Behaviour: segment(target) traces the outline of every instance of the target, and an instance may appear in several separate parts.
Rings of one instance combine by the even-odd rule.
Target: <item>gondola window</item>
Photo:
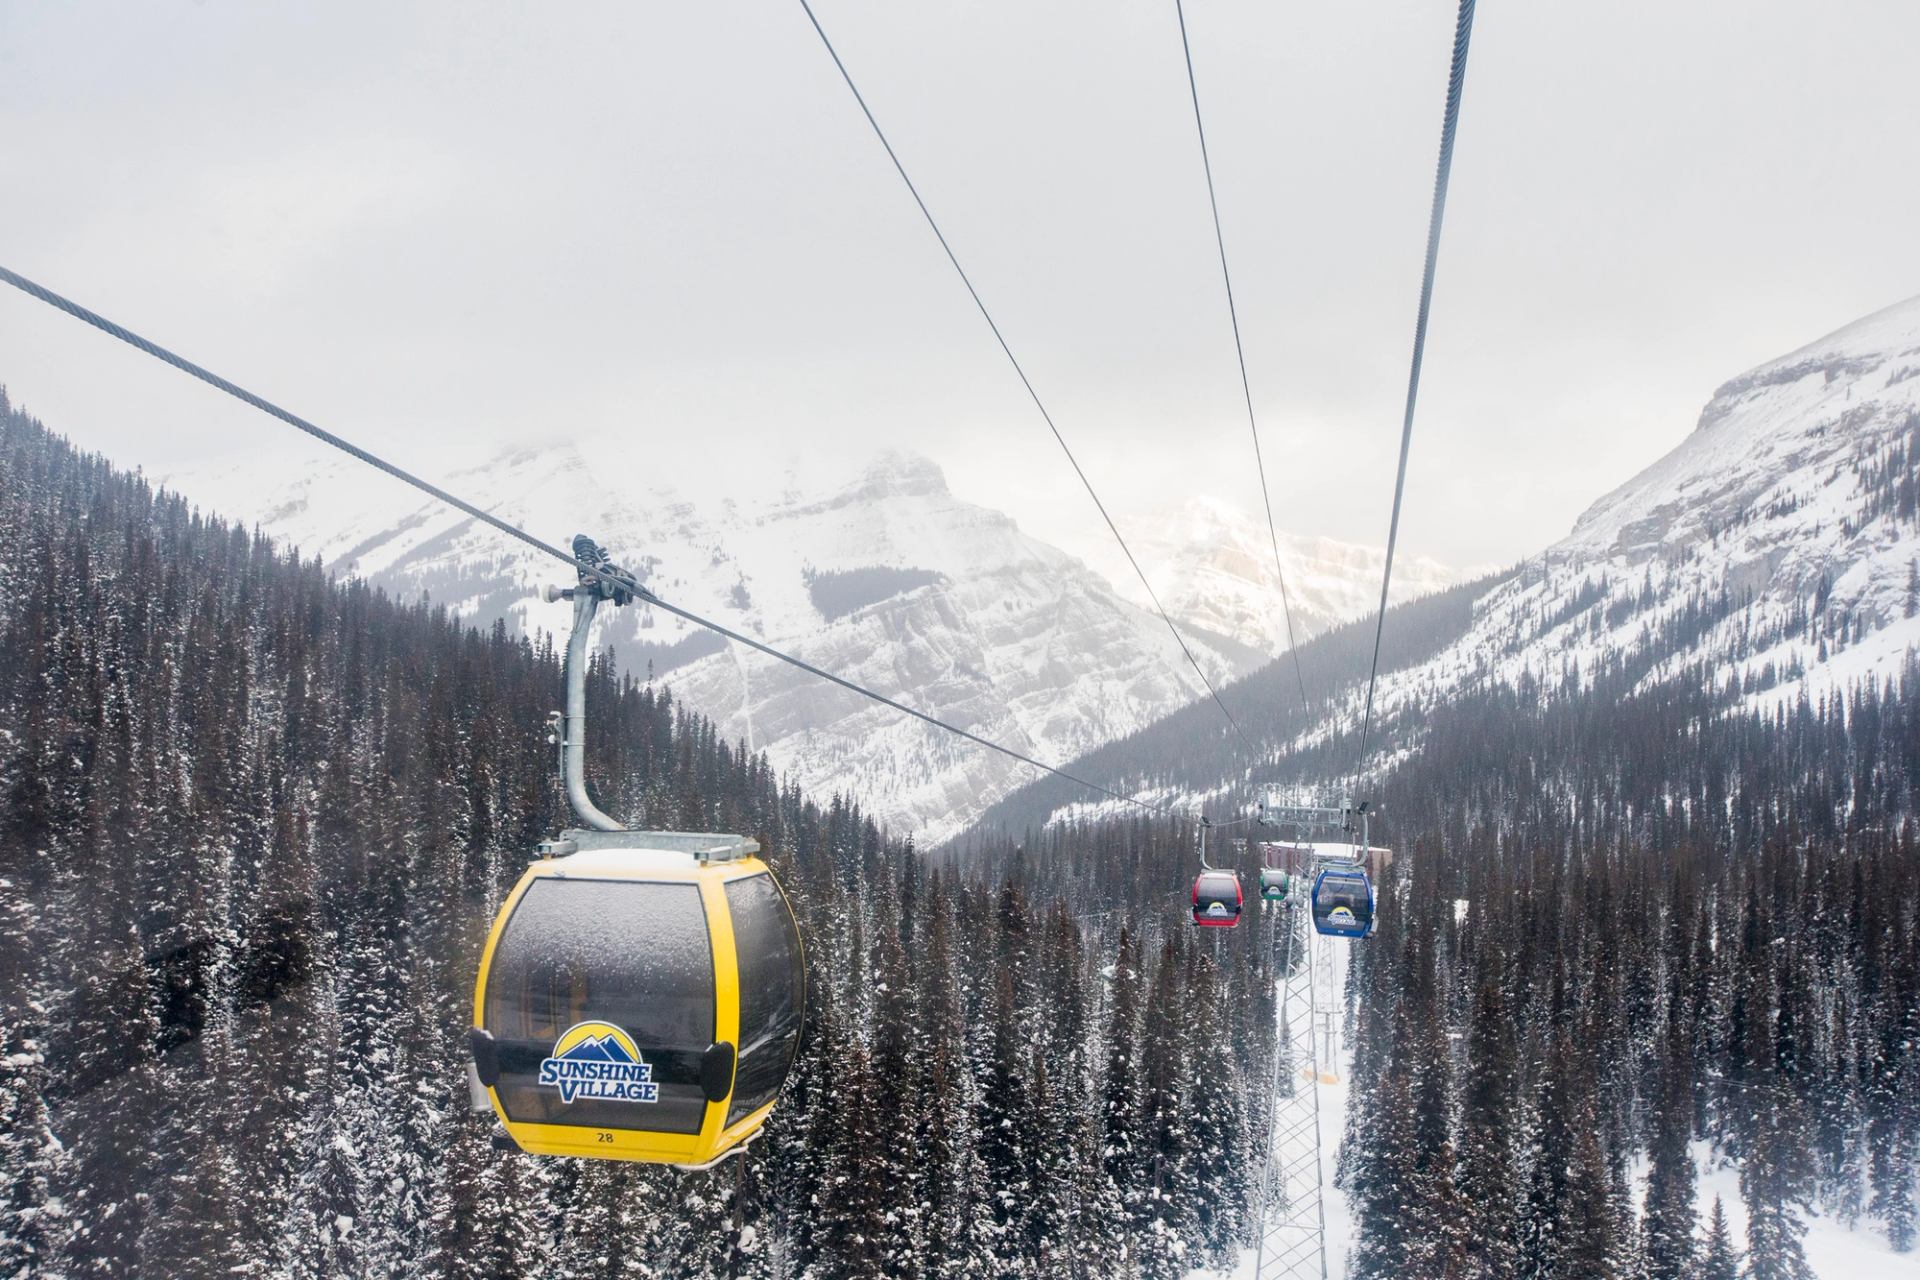
[[[500,1043],[500,1102],[513,1121],[690,1134],[700,1131],[707,1104],[697,1076],[701,1056],[715,1037],[715,998],[713,961],[699,889],[696,885],[547,878],[531,883],[501,935],[488,988],[486,1022]],[[615,1025],[630,1036],[657,1087],[654,1103],[619,1098],[563,1097],[560,1089],[540,1081],[540,1068],[568,1029],[591,1019]]]
[[[775,1099],[797,1047],[801,1029],[804,979],[800,946],[791,916],[776,885],[767,874],[727,882],[725,889],[741,961],[740,1056],[728,1126]]]

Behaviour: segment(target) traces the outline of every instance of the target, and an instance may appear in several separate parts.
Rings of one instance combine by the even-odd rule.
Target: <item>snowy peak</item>
[[[1150,526],[1155,532],[1142,541],[1142,559],[1157,594],[1177,620],[1273,656],[1285,651],[1289,644],[1272,536],[1264,518],[1217,497],[1202,495],[1166,512]],[[1296,643],[1364,614],[1377,605],[1384,549],[1282,532],[1277,540]],[[1393,597],[1396,603],[1451,586],[1468,576],[1428,557],[1402,555],[1396,558]]]
[[[818,456],[787,466],[750,458],[739,470],[676,493],[649,475],[643,502],[631,483],[569,445],[511,452],[448,478],[446,487],[556,546],[585,530],[660,597],[1038,759],[1069,759],[1142,727],[1203,695],[1203,687],[1161,622],[1075,558],[1025,535],[1005,514],[954,499],[937,465],[910,453],[886,453],[851,467]],[[816,795],[857,794],[894,827],[936,840],[960,828],[1027,776],[1027,769],[644,606],[612,612],[596,630],[596,644],[615,646],[628,671],[669,681],[676,695]],[[565,577],[565,566],[402,487],[368,479],[342,461],[274,489],[243,471],[177,478],[177,487],[222,513],[252,520],[338,571],[365,576],[405,599],[427,596],[482,627],[504,619],[512,630],[555,636],[569,622],[566,608],[540,603],[539,588]],[[1265,659],[1228,638],[1189,636],[1210,679],[1223,683]]]
[[[1480,601],[1469,634],[1434,661],[1394,676],[1387,696],[1406,704],[1472,684],[1533,682],[1544,689],[1584,690],[1603,675],[1632,689],[1671,679],[1694,679],[1735,703],[1755,707],[1895,675],[1920,645],[1920,302],[1920,297],[1882,311],[1723,384],[1679,447],[1588,509],[1568,536]]]
[[[1720,386],[1696,428],[1703,431],[1717,424],[1751,396],[1770,387],[1795,384],[1816,373],[1826,383],[1864,376],[1895,360],[1894,373],[1910,377],[1920,374],[1920,295],[1860,319],[1779,359],[1766,363]]]
[[[874,500],[903,497],[947,498],[949,493],[944,473],[938,465],[923,456],[898,452],[888,452],[877,456],[867,464],[856,481],[837,495],[840,501]]]
[[[1778,577],[1784,586],[1806,589],[1845,564],[1906,539],[1891,524],[1863,542],[1858,537],[1882,514],[1873,492],[1886,486],[1885,466],[1899,466],[1920,409],[1920,297],[1880,312],[1724,384],[1707,406],[1695,431],[1673,452],[1592,506],[1548,556],[1577,562],[1601,555],[1631,564],[1684,558],[1706,549],[1738,588],[1764,590]]]

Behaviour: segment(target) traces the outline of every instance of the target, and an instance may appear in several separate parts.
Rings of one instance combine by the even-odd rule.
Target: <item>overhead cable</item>
[[[1075,455],[1024,370],[895,151],[807,0],[798,0],[859,107],[996,340],[1144,588],[1155,609],[1214,702],[1250,753],[1258,757],[1258,750],[1227,707],[1158,596]]]
[[[1257,470],[1270,536],[1288,643],[1302,707],[1308,702],[1291,615],[1290,603],[1264,462],[1225,244],[1184,13],[1182,0],[1175,0],[1183,52],[1229,314]]]
[[[0,265],[0,280],[243,402],[391,476],[516,540],[570,565],[583,574],[622,591],[637,590],[633,582],[598,563],[583,560],[482,509],[137,334],[95,312]],[[1173,815],[1171,809],[1134,798],[1043,762],[870,689],[665,600],[641,586],[636,593],[649,604],[777,660],[992,751],[1108,797],[1158,814]]]
[[[1374,705],[1383,632],[1399,526],[1441,234],[1475,9],[1475,0],[1460,0],[1428,232],[1424,269],[1404,411],[1403,424],[1383,576],[1356,769],[1364,767]]]

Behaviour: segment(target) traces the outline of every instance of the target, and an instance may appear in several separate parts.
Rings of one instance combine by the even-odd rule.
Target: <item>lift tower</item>
[[[1338,1059],[1337,1012],[1340,1004],[1331,942],[1312,928],[1310,897],[1317,873],[1326,865],[1361,860],[1369,849],[1366,807],[1295,805],[1271,795],[1260,803],[1256,820],[1266,828],[1292,828],[1294,842],[1279,846],[1287,860],[1287,892],[1279,901],[1265,901],[1275,916],[1274,947],[1279,986],[1278,1033],[1274,1058],[1270,1136],[1260,1187],[1262,1203],[1256,1254],[1256,1280],[1328,1280],[1318,1093],[1320,1083],[1331,1080]]]

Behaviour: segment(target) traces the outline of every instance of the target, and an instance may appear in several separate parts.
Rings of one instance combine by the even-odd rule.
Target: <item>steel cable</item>
[[[1158,596],[1025,371],[1021,365],[878,122],[808,1],[798,0],[859,107],[996,340],[1144,588],[1155,609],[1210,696],[1251,755],[1260,754],[1220,696],[1184,638],[1161,603]]]
[[[1249,426],[1273,553],[1287,637],[1302,706],[1307,705],[1307,695],[1291,616],[1290,601],[1277,536],[1277,530],[1269,491],[1232,283],[1193,64],[1182,0],[1175,0],[1183,52],[1216,240]]]
[[[1428,232],[1424,269],[1409,376],[1382,585],[1355,772],[1364,767],[1374,705],[1378,668],[1399,526],[1440,241],[1476,1],[1460,0]]]
[[[79,304],[1,265],[0,278],[23,292],[339,450],[533,548],[575,567],[580,573],[621,591],[633,590],[644,602],[812,675],[1009,758],[1108,797],[1154,813],[1173,816],[1173,810],[1128,796],[1036,759],[877,692],[672,603],[593,562],[582,560],[559,548],[334,434]]]

